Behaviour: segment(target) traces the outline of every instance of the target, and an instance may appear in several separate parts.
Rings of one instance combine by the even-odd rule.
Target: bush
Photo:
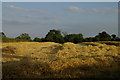
[[[1,38],[2,40],[2,42],[16,42],[18,41],[14,38],[10,38],[5,37]]]
[[[41,39],[37,37],[32,40],[36,42],[41,42]]]
[[[81,34],[69,34],[64,37],[65,42],[68,42],[79,43],[83,41],[83,35]]]

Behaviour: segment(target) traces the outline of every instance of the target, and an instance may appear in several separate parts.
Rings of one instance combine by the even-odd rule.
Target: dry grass
[[[1,61],[3,64],[3,78],[20,78],[18,77],[27,78],[119,78],[120,70],[120,54],[118,50],[120,46],[102,44],[99,42],[85,42],[80,44],[76,44],[68,42],[68,43],[61,44],[50,42],[18,42],[16,43],[3,43],[2,46],[2,56],[3,56]]]

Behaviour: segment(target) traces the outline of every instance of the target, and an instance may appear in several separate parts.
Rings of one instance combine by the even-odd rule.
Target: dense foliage
[[[2,32],[0,32],[0,37],[6,37],[6,35]]]
[[[89,37],[85,38],[84,39],[83,34],[66,34],[68,33],[62,34],[64,33],[59,30],[53,30],[55,29],[51,30],[50,30],[45,37],[46,38],[40,38],[36,37],[32,40],[30,36],[28,35],[30,34],[24,33],[20,34],[18,37],[14,38],[10,38],[6,37],[6,35],[2,32],[0,32],[0,38],[2,38],[2,41],[5,42],[22,42],[27,41],[42,42],[54,42],[58,43],[71,42],[75,43],[86,42],[102,41],[120,41],[120,38],[118,37],[114,34],[110,35],[106,32],[104,31],[100,33],[99,33],[94,37]]]
[[[36,42],[41,42],[41,39],[37,37],[36,37],[32,40]]]
[[[110,35],[104,31],[101,33],[100,33],[94,37],[92,37],[84,38],[84,41],[87,42],[100,41],[120,41],[120,38],[118,37],[114,34]]]
[[[101,32],[103,33],[100,33],[94,37],[99,39],[97,40],[104,41],[110,41],[111,40],[111,36],[107,33],[105,32]]]
[[[65,42],[68,42],[79,43],[83,41],[83,35],[81,34],[69,34],[64,37]]]
[[[63,43],[64,41],[63,36],[62,36],[60,31],[58,30],[50,30],[50,33],[49,31],[45,38],[46,41],[59,43]]]
[[[15,38],[17,39],[27,41],[31,41],[31,36],[30,38],[29,34],[25,33],[23,33],[19,36]]]

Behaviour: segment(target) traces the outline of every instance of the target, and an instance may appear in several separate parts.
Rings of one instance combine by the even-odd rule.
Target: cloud
[[[85,12],[85,10],[79,7],[75,6],[68,6],[66,9],[70,11],[80,12],[81,13]]]
[[[105,15],[108,14],[106,15],[110,14],[117,13],[117,9],[106,7],[102,8],[92,8],[90,9],[92,12],[93,13]]]
[[[96,8],[94,8],[90,9],[95,13],[101,13],[101,11],[100,10]]]
[[[118,10],[117,8],[107,7],[95,8],[97,7],[89,8],[82,8],[75,6],[69,6],[65,8],[70,11],[83,13],[88,14],[97,14],[102,15],[115,14],[119,11]]]
[[[10,16],[18,16],[15,14],[10,14]]]
[[[49,11],[41,9],[42,10],[38,9],[34,10],[36,9],[32,10],[28,10],[31,11],[29,13],[36,15],[33,17],[39,19],[48,20],[56,19],[60,16],[58,16],[54,13],[52,13]],[[37,18],[36,16],[37,14]],[[28,17],[30,17],[29,15]],[[34,16],[30,16],[32,17]],[[26,15],[26,17],[27,17],[27,16]]]
[[[15,25],[20,24],[27,24],[29,22],[22,20],[14,20],[4,19],[2,20],[3,24],[14,24],[12,25],[17,24]]]
[[[16,23],[23,23],[21,24],[26,23],[28,23],[26,21],[22,20],[15,20]]]
[[[10,9],[17,10],[27,10],[24,8],[13,5],[4,5],[3,7]]]
[[[58,17],[54,15],[44,15],[43,18],[44,19],[46,20],[55,19]]]
[[[4,26],[5,25],[11,25],[9,26],[14,25],[16,26],[21,25],[31,25],[42,24],[46,24],[44,21],[40,20],[28,21],[30,20],[14,20],[4,19],[2,21]]]
[[[43,10],[38,10],[39,13],[42,14],[46,15],[51,14],[47,11]]]
[[[55,18],[59,17],[54,14],[44,10],[40,10],[39,12],[42,16],[43,14],[43,19],[47,20],[52,19],[57,19]]]
[[[33,18],[33,16],[29,15],[22,15],[22,17],[31,18]]]
[[[39,24],[46,24],[46,22],[42,20],[38,20],[34,23]]]

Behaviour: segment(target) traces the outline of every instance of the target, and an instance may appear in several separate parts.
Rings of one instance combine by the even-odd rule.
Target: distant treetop
[[[0,32],[0,37],[6,37],[6,35],[2,32]]]

